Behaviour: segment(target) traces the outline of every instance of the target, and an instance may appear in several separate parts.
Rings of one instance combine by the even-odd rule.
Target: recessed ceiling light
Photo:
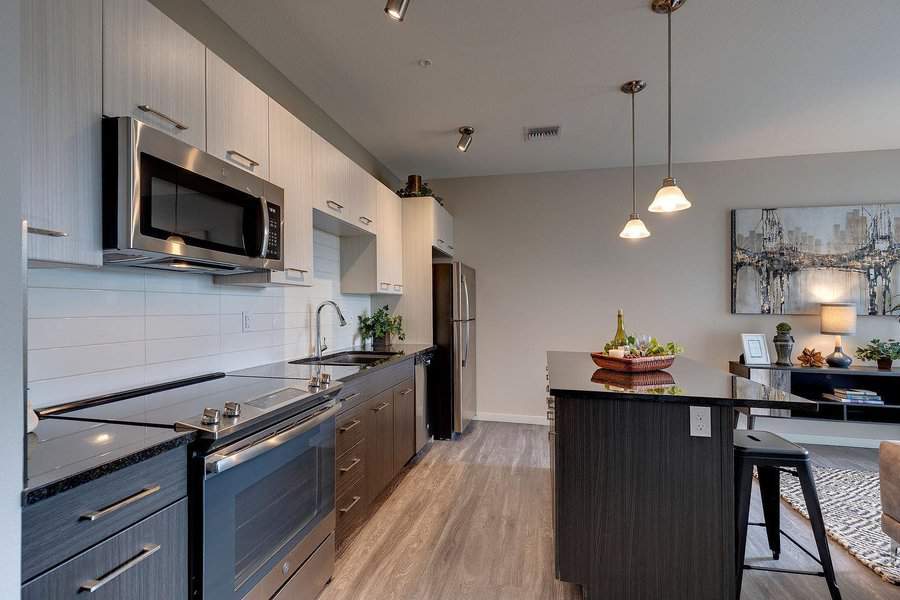
[[[418,66],[422,68],[426,69],[432,66],[432,60],[427,58],[422,58],[417,61]]]

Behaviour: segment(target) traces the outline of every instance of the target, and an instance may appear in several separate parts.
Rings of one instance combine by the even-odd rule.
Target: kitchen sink
[[[320,358],[313,357],[290,361],[293,364],[306,364],[336,366],[369,366],[383,361],[399,353],[397,352],[375,351],[348,351],[324,356]]]

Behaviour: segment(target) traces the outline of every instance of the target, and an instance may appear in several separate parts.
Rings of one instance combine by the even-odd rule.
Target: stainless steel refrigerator
[[[434,342],[437,347],[428,380],[429,400],[433,434],[436,439],[452,439],[454,434],[463,433],[476,413],[476,351],[477,343],[476,279],[474,269],[459,262],[433,264],[433,308]]]

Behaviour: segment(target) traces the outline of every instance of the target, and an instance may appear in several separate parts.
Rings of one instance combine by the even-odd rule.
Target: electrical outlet
[[[711,437],[711,411],[710,407],[704,407],[690,406],[690,435],[693,437]]]
[[[242,312],[242,333],[250,331],[252,327],[252,321],[251,314],[247,312]]]

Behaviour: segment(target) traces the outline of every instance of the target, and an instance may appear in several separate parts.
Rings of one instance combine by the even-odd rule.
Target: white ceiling
[[[651,13],[648,0],[412,0],[405,23],[394,23],[383,14],[385,0],[204,0],[211,8],[399,177],[415,171],[431,178],[608,167],[630,165],[629,99],[618,90],[621,83],[634,78],[646,79],[649,87],[637,97],[639,164],[657,164],[665,162],[665,17]],[[674,162],[698,162],[772,156],[900,148],[900,5],[897,0],[689,0],[674,16]],[[559,140],[524,143],[525,126],[562,125]],[[477,131],[469,153],[456,152],[457,127],[471,124]],[[421,57],[434,61],[428,70],[416,65]]]

